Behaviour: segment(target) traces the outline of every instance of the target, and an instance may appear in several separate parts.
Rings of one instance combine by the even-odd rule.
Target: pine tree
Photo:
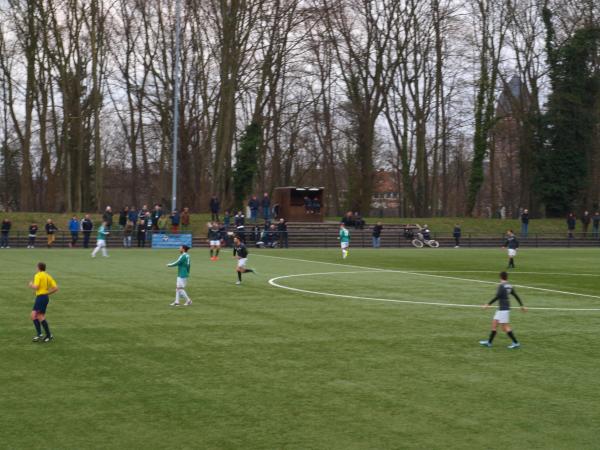
[[[248,195],[252,188],[253,181],[258,168],[258,149],[261,138],[261,127],[256,122],[252,122],[245,130],[244,134],[241,139],[239,149],[236,153],[236,160],[234,168],[233,180],[234,200],[234,205],[236,209],[242,209],[244,200]]]

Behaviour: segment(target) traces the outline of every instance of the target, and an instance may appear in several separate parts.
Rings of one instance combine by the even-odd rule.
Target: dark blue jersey
[[[221,233],[220,233],[219,229],[215,229],[211,228],[208,231],[208,239],[211,241],[219,241],[221,237]]]
[[[513,287],[508,283],[500,283],[498,287],[496,295],[489,303],[491,305],[497,301],[499,301],[499,310],[510,310],[510,306],[509,297],[511,295],[518,301],[521,306],[524,306],[520,298],[516,293]]]
[[[519,247],[519,243],[516,237],[514,236],[510,236],[506,238],[504,245],[504,247],[506,247],[510,249],[515,249],[515,250]]]
[[[234,256],[238,256],[241,258],[247,258],[248,255],[248,251],[244,243],[240,243],[239,245],[235,246],[234,245],[233,254]]]

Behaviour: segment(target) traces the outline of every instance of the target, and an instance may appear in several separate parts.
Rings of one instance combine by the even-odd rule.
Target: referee
[[[46,264],[40,261],[37,265],[37,272],[33,279],[28,286],[36,292],[36,297],[31,316],[37,335],[33,338],[33,342],[50,342],[54,338],[50,331],[49,326],[46,320],[46,311],[49,301],[49,296],[58,291],[58,287],[54,279],[46,271]],[[46,334],[44,337],[42,334],[42,326]]]

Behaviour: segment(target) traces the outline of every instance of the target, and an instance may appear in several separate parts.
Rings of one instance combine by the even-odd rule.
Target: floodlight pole
[[[175,42],[175,61],[173,73],[174,82],[173,85],[173,120],[172,143],[172,210],[177,210],[177,179],[178,157],[178,135],[179,113],[179,92],[180,70],[180,45],[181,23],[181,0],[176,0],[176,19]]]

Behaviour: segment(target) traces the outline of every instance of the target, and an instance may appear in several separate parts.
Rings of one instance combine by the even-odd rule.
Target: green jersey
[[[170,267],[178,266],[178,278],[189,278],[190,266],[191,268],[190,258],[189,254],[184,252],[179,257],[177,260],[167,265]]]
[[[103,225],[102,225],[98,228],[97,235],[97,240],[106,240],[106,236],[110,233],[108,233]]]
[[[339,235],[340,241],[340,242],[345,243],[349,243],[350,241],[350,234],[349,230],[341,228],[340,229]]]

